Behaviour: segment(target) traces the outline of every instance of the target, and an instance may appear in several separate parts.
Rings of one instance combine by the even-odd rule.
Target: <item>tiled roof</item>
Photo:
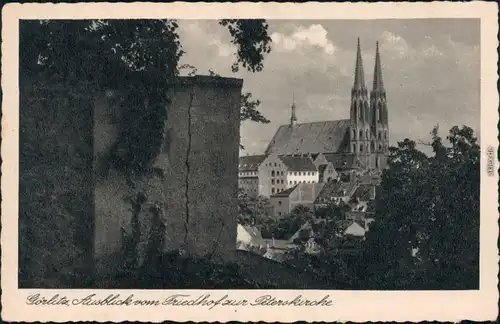
[[[333,182],[328,182],[324,185],[323,189],[318,196],[315,202],[319,202],[323,200],[328,200],[333,197],[343,197],[350,196],[357,186],[357,184],[353,182],[337,182],[331,181]]]
[[[350,169],[363,166],[362,162],[357,160],[355,155],[351,154],[333,153],[326,153],[328,154],[324,154],[325,158],[328,162],[332,163],[335,169]]]
[[[271,195],[271,197],[288,197],[295,189],[298,185],[296,185],[292,187],[278,193]]]
[[[252,237],[252,241],[257,241],[262,240],[262,236],[260,231],[258,228],[250,226],[243,226],[243,227],[248,234]]]
[[[353,197],[355,197],[360,201],[369,201],[375,199],[375,190],[373,185],[367,184],[362,184],[358,186],[353,195]]]
[[[280,154],[309,153],[332,152],[342,152],[347,148],[348,134],[348,128],[350,125],[350,119],[343,119],[345,120],[326,121],[297,124],[293,126],[289,125],[284,125],[280,126],[270,143],[266,151],[267,154],[275,153]]]
[[[289,155],[281,155],[283,156],[279,156],[280,160],[287,166],[289,172],[290,171],[317,171],[317,169],[310,157],[295,155],[297,156]]]
[[[266,156],[264,155],[252,155],[248,156],[240,156],[239,161],[239,166],[240,164],[239,170],[242,171],[257,171],[261,163],[265,160]]]

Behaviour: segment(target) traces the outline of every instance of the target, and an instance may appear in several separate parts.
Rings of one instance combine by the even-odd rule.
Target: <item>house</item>
[[[267,244],[263,239],[260,230],[255,227],[249,226],[245,226],[237,223],[237,250],[255,251],[254,252],[265,249]]]
[[[266,244],[266,251],[263,257],[280,262],[284,262],[290,258],[290,253],[292,253],[298,246],[289,240],[277,240],[273,238],[271,239],[263,239]]]
[[[322,207],[333,204],[336,205],[341,202],[348,203],[351,197],[357,188],[358,185],[354,182],[331,181],[325,184],[316,199],[314,203],[314,208],[315,210]]]
[[[284,191],[300,183],[319,183],[319,173],[310,156],[308,155],[269,155],[261,164],[258,175],[259,179],[259,194],[267,197]]]
[[[266,159],[266,155],[248,155],[246,156],[241,156],[239,159],[239,163],[238,184],[239,188],[243,189],[248,195],[256,196],[260,194],[259,187],[259,172],[262,162]]]
[[[296,206],[301,205],[305,206],[313,210],[314,208],[314,202],[325,184],[319,183],[301,183],[295,185],[292,187],[283,191],[270,196],[270,201],[273,208],[273,213],[275,217],[282,217],[290,213]]]

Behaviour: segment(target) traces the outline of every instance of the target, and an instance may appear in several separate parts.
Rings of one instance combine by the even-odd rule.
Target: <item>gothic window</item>
[[[381,140],[382,138],[381,132],[379,130],[378,135],[378,139]]]
[[[378,113],[378,120],[381,121],[382,119],[382,108],[380,103],[379,102]]]
[[[360,144],[360,152],[363,152],[363,144]]]
[[[370,133],[368,129],[366,129],[365,132],[366,139],[369,140],[370,138]]]
[[[379,168],[379,162],[380,164],[379,158],[378,156],[376,159],[376,168]]]
[[[367,143],[366,145],[366,150],[369,154],[370,152],[369,146]]]
[[[379,150],[382,150],[382,146],[383,145],[379,144]]]
[[[360,119],[363,120],[364,118],[364,111],[363,106],[362,108],[360,104],[358,105],[360,112]]]
[[[363,139],[363,130],[360,130],[359,133],[359,139]]]
[[[374,151],[375,151],[375,143],[373,140],[371,143],[371,150]]]
[[[352,148],[353,152],[356,152],[356,144],[353,144]]]

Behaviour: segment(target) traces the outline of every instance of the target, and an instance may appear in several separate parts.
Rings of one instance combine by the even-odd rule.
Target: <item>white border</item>
[[[498,147],[497,131],[499,99],[497,89],[497,3],[474,2],[466,3],[437,2],[427,3],[308,3],[301,4],[259,3],[220,4],[210,3],[177,3],[168,4],[146,3],[8,4],[3,7],[2,50],[2,87],[4,98],[2,108],[2,208],[2,319],[9,321],[131,321],[135,320],[156,322],[165,320],[182,321],[271,321],[290,322],[302,320],[309,321],[417,321],[430,320],[447,321],[472,320],[479,321],[496,319],[498,313],[498,292],[497,288],[498,256],[497,242],[498,234],[498,175],[487,177],[485,164],[486,146]],[[236,308],[218,307],[211,310],[201,307],[136,307],[132,306],[94,307],[26,306],[26,296],[42,290],[21,290],[17,289],[18,235],[18,188],[19,126],[18,57],[19,19],[58,19],[113,18],[165,18],[190,19],[247,18],[286,19],[344,19],[481,18],[481,146],[482,150],[481,171],[481,260],[480,291],[398,291],[394,292],[370,291],[272,291],[275,297],[285,299],[301,294],[310,298],[321,298],[328,294],[335,305],[331,307],[240,307]],[[155,291],[43,290],[44,294],[54,293],[80,298],[92,292],[104,297],[111,293],[121,293],[124,297],[132,293],[139,299],[163,299],[170,294],[181,293],[196,296],[207,292],[220,298],[227,293],[233,298],[245,298],[249,300],[270,292],[253,290],[209,291]]]

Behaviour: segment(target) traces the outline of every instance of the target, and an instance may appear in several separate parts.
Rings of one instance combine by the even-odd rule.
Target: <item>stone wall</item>
[[[155,165],[163,170],[163,179],[154,174],[137,180],[138,186],[133,191],[119,172],[112,170],[102,176],[97,174],[95,182],[95,254],[99,271],[105,270],[112,271],[115,264],[110,263],[111,256],[119,254],[122,243],[122,233],[130,233],[132,215],[129,204],[123,198],[138,191],[144,191],[148,198],[146,207],[159,202],[164,210],[162,220],[166,229],[165,250],[183,249],[188,255],[204,256],[212,254],[215,258],[232,259],[236,245],[236,229],[240,101],[242,80],[217,77],[196,76],[181,79],[170,87],[169,97],[171,101],[167,108],[168,114],[165,143]],[[118,132],[117,117],[120,113],[112,101],[103,93],[96,101],[94,112],[94,152],[95,160],[106,153],[116,140]],[[145,242],[150,231],[151,215],[146,210],[140,214],[141,226],[141,241]]]

